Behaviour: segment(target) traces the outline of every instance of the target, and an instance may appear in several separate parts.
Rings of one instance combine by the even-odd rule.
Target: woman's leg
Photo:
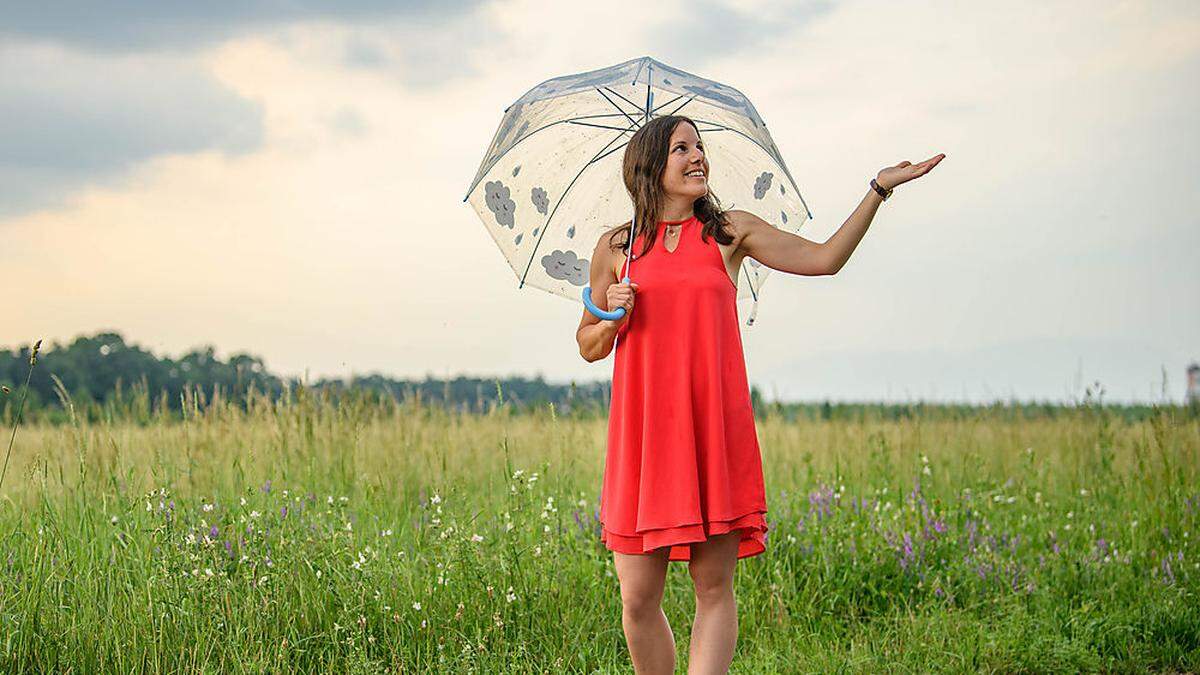
[[[661,606],[670,547],[664,547],[645,554],[625,554],[614,551],[614,560],[619,582],[623,608],[622,622],[633,666],[637,675],[673,675],[675,665],[675,645],[671,629]]]
[[[689,570],[694,583],[696,600],[696,611],[689,648],[689,675],[723,674],[728,672],[733,656],[738,632],[737,609],[733,588],[733,580],[741,531],[712,536],[705,542],[693,544]]]

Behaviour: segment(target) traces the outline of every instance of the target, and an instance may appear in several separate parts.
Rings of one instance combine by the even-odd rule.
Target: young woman
[[[709,164],[695,123],[682,115],[653,118],[633,135],[624,154],[623,179],[635,205],[638,238],[629,249],[629,222],[602,234],[591,259],[590,287],[600,309],[626,308],[621,320],[601,320],[585,309],[576,335],[582,357],[590,362],[605,358],[616,347],[606,461],[601,496],[602,542],[613,552],[623,604],[622,622],[634,668],[638,674],[674,673],[675,655],[674,635],[660,606],[668,561],[687,561],[695,589],[696,609],[689,650],[689,673],[724,673],[730,668],[737,636],[737,609],[732,585],[736,561],[765,551],[766,508],[761,461],[752,412],[736,308],[736,281],[743,258],[749,256],[772,269],[803,275],[830,275],[841,269],[863,236],[883,198],[873,185],[852,215],[827,242],[818,243],[773,227],[750,212],[723,209],[708,187]],[[945,157],[941,154],[916,165],[906,161],[880,171],[874,181],[884,193],[929,171]],[[620,283],[627,250],[631,253],[631,284]]]

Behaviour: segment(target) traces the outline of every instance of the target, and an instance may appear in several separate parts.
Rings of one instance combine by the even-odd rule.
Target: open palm
[[[883,189],[890,189],[928,173],[946,156],[943,152],[937,155],[917,164],[913,164],[907,160],[893,166],[886,167],[879,172],[875,180]]]

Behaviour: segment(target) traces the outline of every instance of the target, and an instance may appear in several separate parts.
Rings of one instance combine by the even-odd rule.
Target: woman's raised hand
[[[886,167],[879,172],[875,181],[885,190],[892,189],[899,185],[926,174],[946,156],[943,152],[918,164],[913,164],[907,160],[893,166]]]
[[[629,318],[634,306],[634,299],[638,284],[632,281],[628,283],[618,283],[610,284],[607,288],[606,294],[608,310],[611,311],[615,310],[619,307],[624,307],[626,311],[625,315],[620,319],[614,320],[617,325],[620,325]]]

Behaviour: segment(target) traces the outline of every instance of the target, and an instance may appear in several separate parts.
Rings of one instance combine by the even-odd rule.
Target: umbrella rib
[[[607,86],[604,86],[603,88],[614,95],[620,98],[630,105],[636,109],[640,111],[641,107],[627,98],[623,96],[623,95]]]
[[[594,163],[599,161],[616,151],[621,149],[628,145],[628,142],[626,142],[603,153],[604,154],[597,157],[592,160],[591,163]]]
[[[685,96],[685,94],[679,94],[674,98],[670,100],[655,107],[651,112],[652,114],[676,101]],[[679,107],[682,108],[688,102],[694,98],[694,96]],[[673,114],[678,111],[678,107],[677,109],[668,114]]]
[[[786,167],[782,166],[772,153],[767,150],[758,140],[739,130],[707,120],[702,120],[694,117],[694,121],[712,125],[718,130],[730,131],[745,138],[761,149],[764,153],[768,155],[785,174],[792,185],[794,190],[805,208],[809,218],[813,217],[799,190]]]
[[[753,299],[757,302],[757,292],[750,277],[747,269],[743,266],[742,270],[746,277],[748,282],[748,285],[752,293]]]
[[[620,127],[604,125],[595,124],[584,122],[576,121],[572,121],[569,123],[578,125],[611,130],[618,131],[626,132],[627,130]]]
[[[651,115],[651,107],[652,103],[651,88],[653,76],[653,62],[648,65],[648,76],[646,90],[646,103],[644,107],[644,120],[649,120]]]
[[[627,132],[633,129],[632,125],[610,140],[593,158],[583,165],[559,197],[553,209],[542,226],[541,233],[531,253],[525,269],[522,273],[518,288],[522,288],[541,242],[549,228],[550,222],[570,190],[585,170],[616,149],[609,150],[610,146],[621,138]]]
[[[630,121],[633,125],[637,126],[640,124],[610,98],[598,87],[594,89],[607,101]]]
[[[530,132],[516,141],[490,164],[487,168],[478,175],[480,179],[484,176],[505,156],[518,144],[522,142],[538,132],[559,124],[569,123],[574,121],[586,119],[592,119],[602,117],[616,117],[619,113],[607,113],[582,116],[555,121],[542,126]],[[463,200],[465,203],[469,198],[471,193],[479,183],[478,178],[469,188],[467,193]],[[637,123],[631,117],[618,107],[620,114],[635,124]]]

